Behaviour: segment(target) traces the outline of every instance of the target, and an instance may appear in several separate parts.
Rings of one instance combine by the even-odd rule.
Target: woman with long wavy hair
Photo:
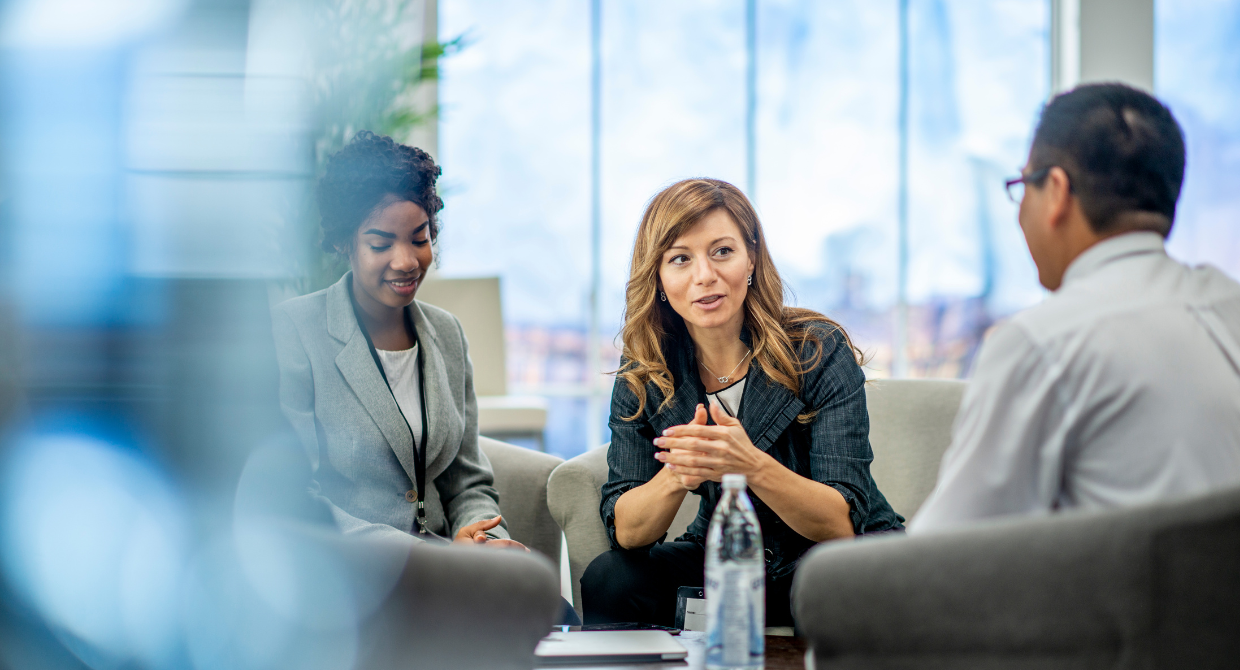
[[[627,288],[622,362],[613,392],[610,421],[609,478],[602,491],[601,512],[612,547],[592,563],[581,580],[585,623],[643,622],[672,626],[678,587],[703,585],[705,535],[726,474],[744,474],[761,525],[766,556],[767,625],[791,625],[789,593],[798,560],[814,543],[901,528],[903,519],[892,510],[870,475],[871,452],[860,352],[837,323],[814,311],[784,305],[784,285],[768,253],[759,220],[749,201],[735,186],[719,180],[693,179],[675,183],[651,199],[638,230]],[[689,492],[700,496],[699,513],[684,535],[671,542],[663,542],[677,510]]]

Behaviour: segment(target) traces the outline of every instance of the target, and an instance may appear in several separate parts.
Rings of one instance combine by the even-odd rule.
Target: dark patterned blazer
[[[830,486],[839,491],[849,505],[854,530],[858,535],[902,528],[903,518],[896,514],[874,482],[869,468],[873,455],[868,439],[869,428],[864,387],[864,374],[839,330],[824,322],[810,327],[824,348],[820,364],[803,376],[800,393],[795,394],[769,378],[757,364],[749,367],[738,418],[753,444],[798,474]],[[688,335],[681,331],[665,352],[675,389],[670,405],[660,410],[664,396],[652,382],[647,387],[647,400],[639,419],[625,421],[638,409],[637,396],[619,376],[613,390],[610,422],[612,439],[608,454],[609,478],[602,490],[601,513],[613,549],[621,549],[615,534],[615,503],[623,493],[652,479],[663,465],[654,458],[653,439],[666,428],[691,422],[697,404],[707,402]],[[816,543],[796,533],[750,490],[750,496],[761,524],[769,577],[776,578],[792,574],[801,556]],[[699,513],[680,540],[704,545],[710,518],[721,494],[721,484],[706,481],[693,493],[700,496]],[[810,410],[817,411],[811,423],[798,423],[796,416]],[[802,346],[803,361],[813,355],[812,346]],[[741,338],[749,345],[752,337],[744,330]]]

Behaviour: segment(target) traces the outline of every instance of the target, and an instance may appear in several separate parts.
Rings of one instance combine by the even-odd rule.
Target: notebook
[[[666,631],[637,630],[633,631],[585,631],[553,632],[539,642],[535,654],[540,665],[595,663],[641,663],[684,660],[688,651]]]

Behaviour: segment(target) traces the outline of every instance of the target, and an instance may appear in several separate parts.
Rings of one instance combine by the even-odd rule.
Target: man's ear
[[[1056,166],[1049,169],[1044,188],[1046,193],[1048,218],[1052,228],[1059,228],[1067,222],[1072,206],[1073,196],[1071,190],[1071,183],[1067,173],[1060,167]]]

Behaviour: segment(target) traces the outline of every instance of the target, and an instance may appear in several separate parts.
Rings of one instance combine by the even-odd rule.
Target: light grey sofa
[[[968,529],[927,536],[899,536],[819,546],[801,562],[794,587],[794,608],[799,627],[812,644],[816,668],[1092,668],[1125,669],[1237,667],[1240,663],[1240,492],[1239,488],[1183,501],[1098,513],[1066,513],[1038,518],[993,522]]]
[[[951,427],[966,383],[956,380],[877,380],[866,384],[867,404],[870,421],[870,439],[875,458],[870,469],[880,489],[898,513],[910,519],[933,488],[942,454],[950,442]],[[547,490],[551,513],[567,538],[574,607],[580,612],[580,578],[592,560],[607,549],[609,544],[599,513],[600,491],[608,476],[605,445],[564,462],[552,472]],[[679,536],[697,514],[699,498],[691,495],[686,497],[668,533],[668,539]]]
[[[304,494],[311,470],[300,443],[291,435],[252,454],[233,496],[234,541],[195,560],[183,596],[190,605],[184,633],[194,665],[214,667],[250,667],[260,664],[284,668],[531,668],[534,647],[562,612],[559,573],[543,552],[498,551],[415,542],[406,536],[357,537],[341,535],[326,507]],[[501,444],[483,443],[497,470],[503,511],[513,518],[513,536],[537,546],[539,533],[527,533],[529,526],[538,527],[538,508],[513,491],[537,501],[552,457]],[[512,489],[507,481],[518,477],[530,482]]]
[[[558,567],[561,559],[562,533],[548,507],[547,484],[552,471],[564,461],[556,456],[519,447],[485,437],[479,437],[479,445],[490,461],[495,475],[495,485],[500,497],[500,508],[512,538],[548,558]]]
[[[350,667],[369,670],[478,668],[488,670],[527,670],[534,665],[533,648],[550,629],[562,607],[558,576],[547,558],[531,553],[420,545],[383,538],[346,538],[327,526],[253,519],[249,529],[261,528],[265,547],[280,547],[278,594],[295,593],[293,615],[280,616],[251,591],[252,574],[263,574],[261,561],[257,573],[221,570],[211,573],[222,609],[194,622],[203,628],[189,637],[195,661],[206,661],[213,667],[248,667],[266,648],[279,652],[274,661],[278,667],[303,668]],[[272,636],[258,652],[249,647],[264,636]],[[213,617],[222,614],[235,620],[231,625]],[[265,621],[274,618],[281,622],[274,628]],[[254,627],[263,632],[245,633],[246,627]]]

